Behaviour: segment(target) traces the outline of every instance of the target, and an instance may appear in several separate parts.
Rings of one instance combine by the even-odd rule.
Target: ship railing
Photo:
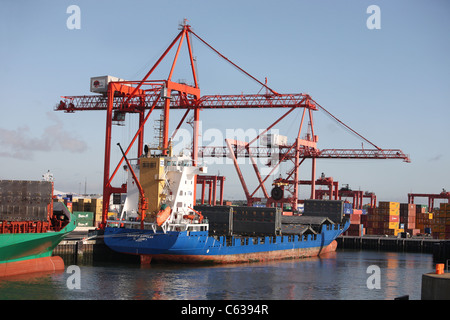
[[[107,226],[110,227],[117,228],[124,227],[132,229],[140,229],[141,227],[141,222],[135,221],[114,220],[111,220],[107,221]],[[152,229],[156,233],[157,227],[158,226],[154,223],[144,222],[144,229]]]
[[[209,223],[195,223],[191,224],[187,223],[169,223],[166,228],[163,229],[164,233],[168,231],[209,231]],[[134,229],[141,229],[141,222],[135,221],[128,221],[112,220],[107,221],[107,226],[117,228],[124,227]],[[155,234],[157,232],[158,228],[157,224],[149,222],[144,222],[144,229],[148,230],[152,229]]]

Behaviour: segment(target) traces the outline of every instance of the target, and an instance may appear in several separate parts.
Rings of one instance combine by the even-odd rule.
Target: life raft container
[[[158,226],[161,226],[169,217],[171,213],[171,209],[168,205],[164,204],[161,207],[161,208],[156,217],[156,221]]]

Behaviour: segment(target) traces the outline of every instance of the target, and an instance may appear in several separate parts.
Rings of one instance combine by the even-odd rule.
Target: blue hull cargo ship
[[[194,206],[194,188],[196,175],[206,173],[206,167],[193,166],[190,157],[184,155],[172,156],[151,155],[147,153],[139,159],[139,164],[132,164],[127,160],[129,175],[127,183],[127,196],[119,220],[108,220],[104,233],[104,240],[106,245],[117,252],[140,256],[141,264],[156,261],[187,263],[234,263],[263,261],[309,257],[335,251],[338,243],[334,240],[349,227],[350,223],[343,213],[343,201],[305,200],[305,212],[301,215],[284,216],[279,208],[244,207],[230,206]]]

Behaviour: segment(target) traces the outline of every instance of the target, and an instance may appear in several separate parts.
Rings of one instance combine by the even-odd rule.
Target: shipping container
[[[361,215],[357,214],[354,214],[350,215],[350,223],[353,224],[360,224],[361,222]]]
[[[244,207],[232,207],[233,215],[233,234],[240,235],[278,235],[281,231],[281,224],[282,210],[279,208],[266,208]]]
[[[392,202],[384,201],[380,201],[379,203],[379,207],[385,209],[393,209],[398,210],[400,206],[400,203],[398,202]]]
[[[107,76],[103,76],[91,77],[90,82],[90,91],[94,93],[99,93],[106,94],[107,92],[109,82],[111,82],[126,81],[126,80],[112,76],[106,75]]]
[[[399,227],[399,223],[397,222],[389,222],[389,227],[387,228],[392,229],[398,229]]]
[[[212,234],[219,235],[231,235],[233,231],[233,211],[231,206],[216,206],[198,205],[193,208],[200,212],[209,223],[209,229]]]
[[[428,206],[426,205],[422,205],[416,204],[416,213],[424,213],[428,212]]]
[[[352,205],[353,204],[349,203],[344,202],[344,214],[353,214],[354,212],[354,208],[353,210]]]
[[[282,146],[286,146],[287,144],[287,136],[285,136],[278,134],[272,134],[268,134],[262,135],[260,141],[261,146],[274,147]]]
[[[278,235],[281,231],[281,222],[282,212],[280,208],[276,208],[237,206],[214,206],[198,205],[193,208],[198,211],[207,219],[208,219],[210,232],[217,235]]]
[[[78,219],[84,219],[93,220],[94,216],[94,214],[93,212],[75,211],[73,213],[77,218]]]
[[[318,216],[327,217],[336,223],[342,223],[344,216],[344,201],[340,200],[304,200],[304,211],[303,215],[308,216]]]
[[[93,227],[94,225],[93,219],[92,221],[86,221],[82,220],[78,221],[77,219],[77,227]]]
[[[49,214],[48,208],[52,202],[52,183],[48,181],[36,181],[14,180],[0,180],[0,220],[7,221],[47,221]]]
[[[400,222],[400,217],[396,215],[390,215],[385,217],[386,221],[391,222]]]
[[[363,224],[353,224],[352,223],[345,233],[345,235],[350,236],[363,236],[365,233],[366,229],[365,229]]]

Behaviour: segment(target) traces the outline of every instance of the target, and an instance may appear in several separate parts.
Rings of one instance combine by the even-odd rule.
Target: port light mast
[[[311,198],[315,199],[315,181],[316,159],[402,159],[409,163],[409,156],[398,149],[382,149],[359,134],[330,113],[307,94],[302,93],[284,94],[279,93],[254,77],[223,55],[195,33],[185,19],[181,26],[181,30],[141,81],[109,81],[106,94],[75,96],[63,96],[55,110],[70,113],[81,111],[106,111],[106,121],[102,221],[99,228],[105,228],[110,196],[114,193],[126,193],[126,184],[114,188],[111,183],[132,146],[137,142],[137,156],[142,155],[144,143],[144,126],[154,110],[162,110],[164,116],[161,151],[163,155],[167,155],[170,142],[189,114],[193,113],[193,131],[192,150],[193,164],[197,164],[199,158],[210,157],[228,157],[232,159],[249,205],[261,199],[254,195],[261,188],[268,204],[277,205],[290,202],[296,209],[298,202],[299,184],[299,166],[307,159],[312,159]],[[279,108],[287,111],[266,128],[259,136],[249,143],[226,139],[226,146],[198,146],[200,111],[215,109],[250,109],[266,109]],[[193,36],[219,56],[265,88],[265,94],[209,95],[201,96],[191,43]],[[325,112],[362,139],[372,145],[372,149],[326,149],[320,150],[317,146],[318,136],[314,131],[313,112],[320,110]],[[255,157],[269,157],[278,151],[278,162],[270,164],[276,168],[281,162],[292,161],[293,168],[286,178],[274,182],[282,187],[289,186],[292,190],[292,196],[274,199],[264,185],[270,175],[262,176],[255,162]],[[302,109],[302,116],[294,143],[282,145],[275,149],[271,148],[255,147],[255,142],[296,109]],[[111,171],[111,141],[112,125],[123,120],[126,113],[139,113],[139,127],[115,168]],[[174,82],[172,77],[182,45],[186,41],[191,69],[193,85]],[[237,162],[237,157],[245,157],[250,159],[258,179],[258,185],[254,191],[250,192]],[[162,80],[149,80],[152,73],[176,46],[176,52],[167,78]],[[169,121],[170,111],[182,110],[184,113],[173,134],[169,134]],[[307,125],[308,120],[311,132],[303,135]],[[194,202],[196,196],[194,191]]]

